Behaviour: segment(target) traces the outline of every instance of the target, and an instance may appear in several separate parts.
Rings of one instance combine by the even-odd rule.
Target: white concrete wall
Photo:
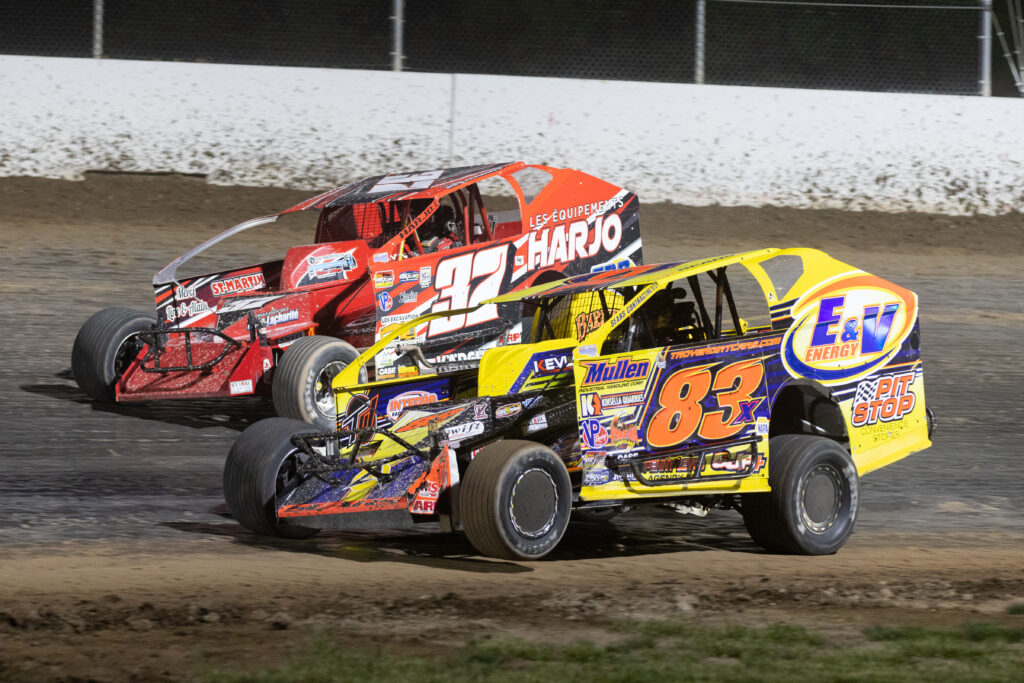
[[[955,214],[1024,211],[1024,104],[1021,100],[646,83],[126,61],[0,56],[0,174],[77,178],[86,170],[165,171],[206,174],[212,183],[326,188],[357,177],[383,172],[516,159],[580,168],[636,191],[645,202],[668,200],[681,203],[927,211]]]

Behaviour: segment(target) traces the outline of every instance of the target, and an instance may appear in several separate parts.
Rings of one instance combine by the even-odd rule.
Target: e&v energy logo
[[[896,354],[913,327],[917,314],[917,298],[914,293],[874,276],[862,273],[831,281],[801,297],[793,309],[793,323],[782,341],[782,358],[787,371],[794,376],[810,378],[826,384],[836,384],[866,376],[886,364]]]

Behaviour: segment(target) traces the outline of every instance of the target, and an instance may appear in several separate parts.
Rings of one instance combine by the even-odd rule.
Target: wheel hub
[[[325,416],[332,417],[336,413],[334,396],[332,390],[332,383],[334,376],[344,368],[346,364],[337,362],[333,362],[326,365],[320,372],[317,377],[313,387],[313,393],[314,403],[319,413]]]
[[[838,519],[843,497],[844,486],[841,474],[831,465],[822,464],[814,468],[804,480],[801,493],[801,516],[804,523],[810,530],[819,533],[825,532],[835,524]]]
[[[555,480],[547,471],[539,468],[531,468],[520,474],[513,485],[509,501],[509,517],[517,532],[528,538],[537,538],[546,534],[554,525],[558,507],[558,492]]]

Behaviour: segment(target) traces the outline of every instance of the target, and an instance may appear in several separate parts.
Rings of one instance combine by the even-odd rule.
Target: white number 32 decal
[[[437,265],[435,283],[439,298],[432,308],[432,312],[461,309],[474,306],[487,299],[498,296],[506,265],[509,245],[505,244],[473,253],[466,253],[442,261]],[[432,320],[428,332],[429,337],[445,334],[493,320],[498,317],[496,304],[489,304],[473,312]]]
[[[399,192],[429,188],[433,182],[443,174],[443,170],[437,170],[418,173],[392,174],[382,178],[369,190],[369,194],[384,192]]]

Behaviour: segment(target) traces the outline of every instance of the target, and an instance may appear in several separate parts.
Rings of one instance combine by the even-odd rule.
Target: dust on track
[[[536,563],[499,563],[478,557],[463,538],[445,536],[429,525],[413,532],[329,533],[308,541],[280,542],[249,535],[227,516],[219,490],[223,458],[240,429],[272,412],[261,400],[185,401],[113,407],[96,406],[78,391],[69,373],[70,346],[79,326],[95,309],[114,304],[151,309],[151,275],[190,246],[245,218],[281,209],[312,194],[293,190],[211,187],[198,178],[96,175],[81,183],[21,178],[0,180],[0,347],[6,362],[0,366],[0,486],[7,511],[0,523],[0,599],[0,678],[177,678],[195,670],[197,642],[215,660],[260,662],[319,627],[336,629],[366,643],[385,634],[412,648],[430,637],[456,639],[483,632],[512,632],[535,638],[587,633],[587,622],[621,616],[691,615],[694,619],[797,620],[838,630],[869,620],[1005,619],[1005,605],[1024,596],[1020,395],[1024,371],[1015,358],[1024,326],[1024,217],[956,218],[930,215],[642,205],[641,218],[647,261],[677,260],[767,246],[814,246],[917,291],[921,298],[926,393],[939,418],[935,447],[865,478],[858,530],[840,554],[822,559],[764,555],[750,542],[734,512],[697,520],[659,509],[625,515],[609,525],[575,527],[550,560]],[[130,643],[140,652],[131,662],[110,656]]]

